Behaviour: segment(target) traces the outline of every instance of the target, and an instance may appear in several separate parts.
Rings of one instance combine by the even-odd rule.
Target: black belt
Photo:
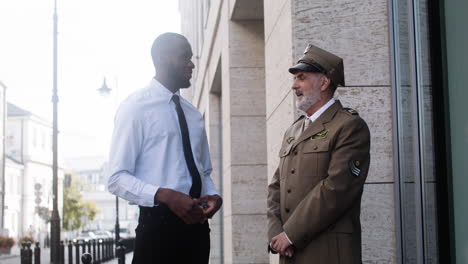
[[[139,206],[140,210],[140,216],[147,217],[167,217],[174,216],[178,217],[166,206],[167,205],[161,204],[160,205],[152,207],[149,207]]]
[[[208,221],[206,221],[202,224],[193,224],[189,225],[184,222],[180,217],[176,215],[164,204],[160,204],[160,205],[152,207],[147,207],[139,206],[140,210],[139,223],[148,223],[156,221],[164,224],[168,224],[178,226],[188,226],[192,227],[201,226],[208,226]]]

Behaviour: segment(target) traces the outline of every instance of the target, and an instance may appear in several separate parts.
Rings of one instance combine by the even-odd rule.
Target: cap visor
[[[294,74],[300,71],[311,72],[321,72],[317,67],[304,63],[299,63],[294,66],[288,69],[291,74]]]

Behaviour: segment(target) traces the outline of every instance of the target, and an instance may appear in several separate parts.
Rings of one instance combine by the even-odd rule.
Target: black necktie
[[[182,136],[183,148],[186,163],[192,178],[192,184],[189,195],[193,198],[199,198],[201,193],[201,178],[195,163],[193,155],[189,136],[189,132],[185,116],[182,108],[180,102],[179,96],[174,94],[172,98],[176,106],[177,114],[178,114],[179,124]]]

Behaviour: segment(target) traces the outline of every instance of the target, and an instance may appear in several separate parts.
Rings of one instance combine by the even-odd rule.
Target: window
[[[22,192],[22,188],[21,175],[23,175],[23,171],[21,170],[19,174],[17,175],[18,181],[17,188],[17,192],[20,196]]]
[[[44,149],[45,151],[47,142],[46,136],[44,131],[41,131],[41,145],[42,149]]]
[[[13,134],[9,134],[7,137],[7,142],[5,143],[9,146],[12,146],[14,141],[14,136]]]
[[[392,87],[394,91],[394,125],[396,148],[396,158],[395,171],[398,177],[397,186],[397,221],[399,225],[398,238],[401,263],[438,263],[439,259],[437,203],[437,181],[435,173],[434,129],[433,112],[431,58],[429,33],[431,29],[429,22],[429,0],[392,0],[392,28],[393,34],[392,57],[393,73]]]
[[[32,142],[34,147],[38,146],[37,145],[37,130],[34,126],[32,133],[34,134],[32,134],[33,138]]]

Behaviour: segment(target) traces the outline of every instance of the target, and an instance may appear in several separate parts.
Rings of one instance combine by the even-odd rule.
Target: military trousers
[[[191,263],[196,264],[208,264],[209,260],[210,242],[208,221],[202,224],[185,224],[182,219],[174,214],[164,205],[160,205],[155,207],[140,207],[140,211],[139,222],[136,231],[135,249],[132,264],[157,264],[174,263],[187,264]]]

